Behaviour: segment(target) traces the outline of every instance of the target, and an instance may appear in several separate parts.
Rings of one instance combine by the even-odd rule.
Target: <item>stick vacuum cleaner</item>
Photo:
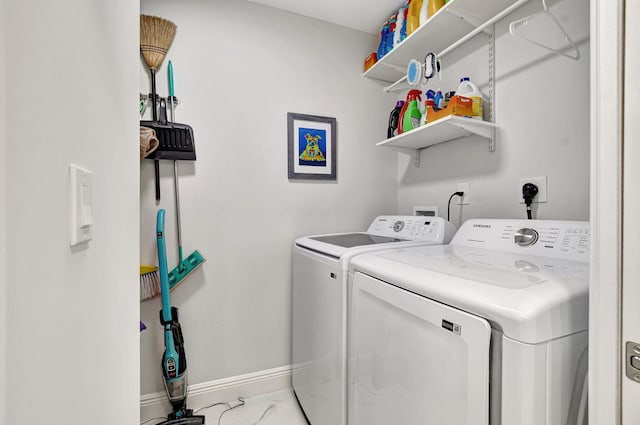
[[[160,321],[164,328],[164,335],[165,349],[161,364],[166,392],[173,409],[167,420],[157,425],[205,425],[205,416],[193,415],[193,411],[186,408],[187,390],[188,385],[187,378],[187,365],[184,347],[184,342],[180,324],[178,320],[178,309],[171,306],[168,272],[164,234],[165,210],[161,208],[157,214],[156,230],[162,304],[162,309],[160,313]]]

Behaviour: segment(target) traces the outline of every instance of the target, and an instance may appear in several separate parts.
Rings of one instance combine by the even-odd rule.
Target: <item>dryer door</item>
[[[487,425],[489,420],[489,359],[491,328],[486,320],[433,301],[358,272],[354,276],[350,319],[348,424],[353,425]]]

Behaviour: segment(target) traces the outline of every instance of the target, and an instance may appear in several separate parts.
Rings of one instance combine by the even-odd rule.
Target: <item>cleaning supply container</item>
[[[395,33],[397,29],[397,17],[396,15],[392,15],[389,19],[389,29],[386,36],[386,44],[385,42],[386,53],[389,53],[394,47],[394,41]]]
[[[378,60],[385,56],[387,52],[387,48],[386,46],[389,30],[389,23],[387,20],[383,25],[381,32],[380,41],[378,48],[377,53]]]
[[[421,7],[420,14],[419,18],[421,27],[423,25],[424,25],[429,18],[428,8],[429,4],[429,0],[424,0]]]
[[[429,18],[433,16],[439,9],[445,5],[445,0],[428,0],[428,16]]]
[[[407,24],[408,10],[410,2],[410,0],[408,0],[406,4],[401,8],[403,17],[401,29],[400,42],[404,41],[406,38],[408,34],[407,33]]]
[[[417,90],[411,90],[408,95],[407,98],[408,105],[403,116],[402,125],[403,133],[407,132],[419,127],[421,123],[422,114],[420,110],[419,102],[421,101],[421,91]]]
[[[411,0],[409,7],[407,18],[407,37],[413,32],[419,28],[420,24],[420,12],[422,5],[423,0]]]
[[[398,124],[398,134],[402,134],[404,131],[404,117],[410,102],[412,99],[414,100],[419,98],[421,94],[421,90],[409,90],[403,107],[400,113]]]
[[[406,37],[406,27],[404,27],[405,23],[405,16],[406,6],[402,6],[398,11],[396,19],[396,30],[394,31],[393,42],[393,48],[397,47],[404,39]],[[405,35],[403,36],[403,32],[405,32]]]
[[[398,101],[393,109],[390,114],[388,127],[387,138],[391,138],[398,134],[397,130],[398,130],[399,121],[400,113],[405,103],[404,101]]]
[[[472,107],[473,109],[472,118],[483,120],[483,100],[484,96],[477,87],[470,81],[469,77],[464,77],[460,79],[460,83],[455,93],[457,95],[467,97],[472,99],[473,103]]]
[[[434,107],[434,102],[433,98],[427,98],[425,101],[425,107],[423,115],[421,122],[422,126],[428,124],[429,120],[428,119],[428,114],[429,108],[433,109]]]

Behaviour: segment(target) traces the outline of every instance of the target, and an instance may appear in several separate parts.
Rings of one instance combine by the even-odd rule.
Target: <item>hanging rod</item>
[[[446,55],[475,36],[486,28],[492,25],[518,8],[529,0],[519,0],[498,14],[488,20],[469,33],[464,36],[435,56],[439,59]],[[406,81],[406,75],[389,86],[385,87],[382,91],[389,92],[397,90],[401,90],[401,88],[395,88],[404,81]]]

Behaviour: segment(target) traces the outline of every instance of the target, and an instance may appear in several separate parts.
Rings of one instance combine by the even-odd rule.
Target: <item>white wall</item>
[[[2,174],[0,178],[0,425],[5,425],[6,406],[5,408],[6,394],[5,392],[6,380],[5,370],[6,366],[6,345],[5,341],[6,337],[6,184],[7,180],[6,169],[6,84],[5,57],[5,45],[4,0],[0,0],[0,103],[0,169]]]
[[[70,0],[62,2],[6,0],[2,15],[7,38],[6,52],[7,90],[7,224],[7,345],[6,406],[0,410],[6,415],[6,424],[137,424],[139,417],[139,362],[138,297],[139,226],[137,90],[138,52],[138,4],[127,1]],[[70,250],[67,234],[68,215],[67,188],[69,162],[79,164],[94,171],[94,236],[88,247]]]
[[[197,248],[207,259],[206,264],[173,292],[173,302],[178,306],[185,336],[191,383],[197,383],[290,364],[291,300],[291,249],[294,238],[307,234],[364,229],[377,214],[396,212],[396,154],[375,148],[375,143],[385,138],[388,115],[394,104],[393,97],[382,93],[381,85],[361,78],[363,60],[377,43],[374,36],[243,1],[158,0],[142,2],[142,12],[168,18],[178,25],[177,36],[158,75],[159,93],[166,95],[166,61],[173,60],[177,96],[185,102],[176,112],[177,121],[188,123],[194,127],[198,161],[180,164],[180,190],[183,240],[185,255]],[[337,117],[338,182],[288,181],[287,176],[287,112]],[[159,362],[163,347],[158,319],[159,299],[142,303],[142,320],[151,328],[142,334],[142,393],[162,391]],[[141,194],[141,261],[156,264],[153,162],[142,163]],[[162,163],[162,201],[160,206],[168,210],[167,232],[170,268],[176,265],[172,164]],[[140,85],[144,93],[150,90],[149,78],[142,61]]]
[[[541,219],[564,219],[589,220],[589,2],[585,0],[562,0],[553,5],[552,9],[571,37],[579,43],[581,58],[575,61],[556,55],[512,36],[508,33],[508,24],[513,20],[541,10],[540,2],[532,1],[496,25],[496,77],[495,118],[499,128],[496,151],[491,153],[485,140],[478,137],[470,137],[435,146],[422,151],[420,168],[415,168],[407,156],[399,155],[399,179],[398,200],[400,213],[411,213],[414,205],[439,205],[441,215],[446,216],[448,199],[460,182],[470,182],[471,203],[460,210],[453,198],[450,218],[457,223],[473,217],[526,218],[525,206],[518,201],[521,195],[520,177],[548,176],[548,203],[534,204],[534,216]],[[488,93],[488,37],[479,36],[444,58],[443,80],[428,87],[455,90],[458,78],[467,75],[480,86],[483,92]],[[539,40],[558,41],[561,45],[564,39],[556,33],[549,18],[542,16],[530,22],[531,33]]]

